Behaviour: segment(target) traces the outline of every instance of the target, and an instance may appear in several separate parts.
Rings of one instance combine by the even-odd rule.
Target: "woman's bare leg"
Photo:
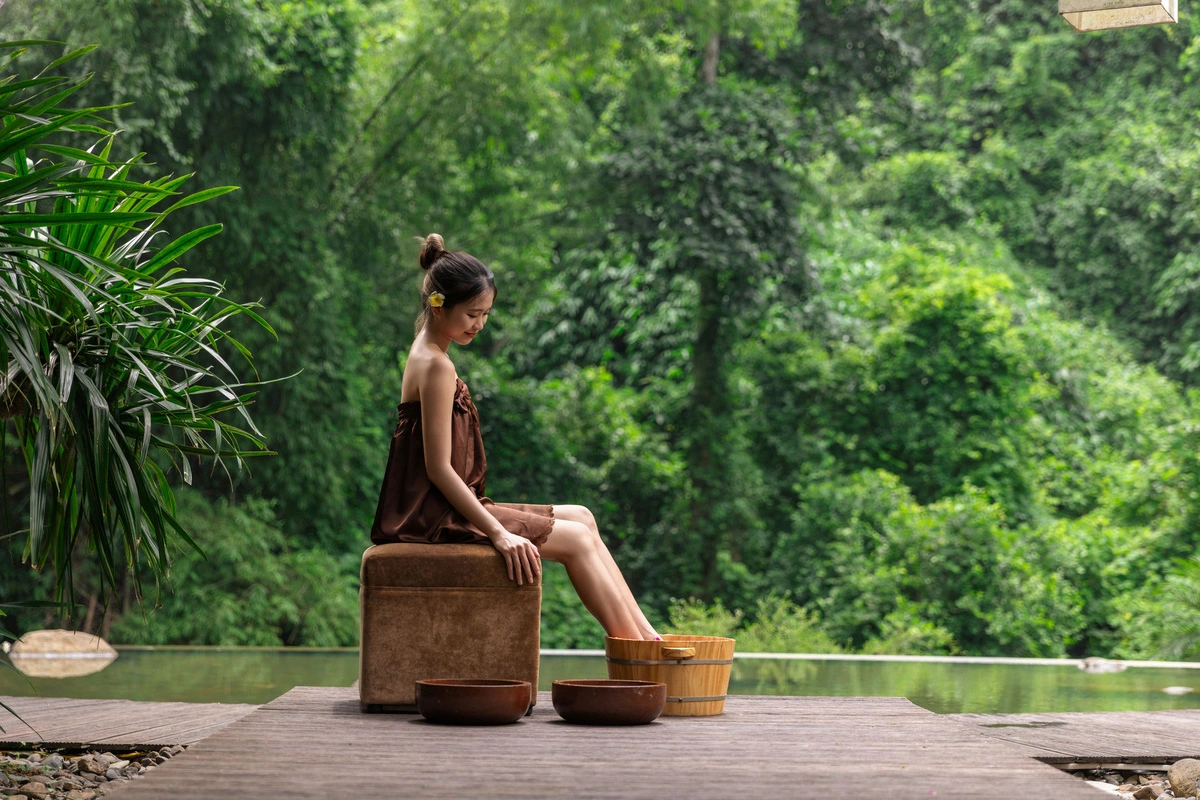
[[[640,608],[620,570],[599,533],[597,524],[593,515],[588,508],[578,505],[553,505],[555,519],[563,519],[584,524],[594,536],[596,548],[613,582],[617,587],[625,604],[636,623],[642,639],[652,640],[658,637],[657,633]]]
[[[538,548],[542,557],[564,564],[570,579],[585,607],[598,620],[610,637],[641,639],[638,625],[618,587],[614,583],[604,562],[595,545],[593,532],[585,524],[565,519],[556,519],[550,537]]]

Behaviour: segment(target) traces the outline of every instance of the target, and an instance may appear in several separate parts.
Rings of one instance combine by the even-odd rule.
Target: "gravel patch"
[[[1123,800],[1196,800],[1200,789],[1200,759],[1183,759],[1170,766],[1169,771],[1107,769],[1075,770],[1070,772],[1084,780],[1094,787]]]
[[[185,747],[177,745],[154,751],[111,752],[95,750],[78,752],[32,750],[0,751],[0,800],[94,800],[107,794],[124,782],[140,778],[168,759],[185,751]]]

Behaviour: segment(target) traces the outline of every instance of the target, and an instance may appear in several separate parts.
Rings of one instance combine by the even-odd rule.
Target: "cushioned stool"
[[[498,678],[530,681],[536,698],[539,665],[541,581],[520,585],[508,578],[505,560],[490,544],[396,544],[373,545],[364,553],[361,567],[360,668],[358,685],[363,711],[415,711],[415,681],[430,678]]]

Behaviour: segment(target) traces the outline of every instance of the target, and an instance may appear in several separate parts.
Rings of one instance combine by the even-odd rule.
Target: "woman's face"
[[[489,289],[474,298],[469,299],[449,308],[436,308],[432,310],[440,333],[460,345],[469,345],[485,325],[492,306],[494,291]]]

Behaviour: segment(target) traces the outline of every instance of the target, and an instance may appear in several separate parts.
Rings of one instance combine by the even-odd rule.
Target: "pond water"
[[[794,660],[765,658],[738,658],[733,665],[729,692],[735,694],[854,696],[903,696],[935,713],[993,713],[1148,710],[1200,707],[1200,669],[1132,667],[1122,672],[1095,674],[1079,670],[1072,661],[1061,665],[1025,664],[936,663],[905,661]],[[120,656],[99,673],[77,678],[27,678],[4,664],[0,668],[0,695],[35,695],[87,698],[122,698],[135,700],[246,703],[263,704],[297,685],[348,686],[357,678],[357,649],[161,648],[118,648]],[[543,655],[539,689],[549,690],[554,679],[607,677],[603,656]],[[1172,696],[1161,691],[1167,686],[1191,686],[1196,692]]]

